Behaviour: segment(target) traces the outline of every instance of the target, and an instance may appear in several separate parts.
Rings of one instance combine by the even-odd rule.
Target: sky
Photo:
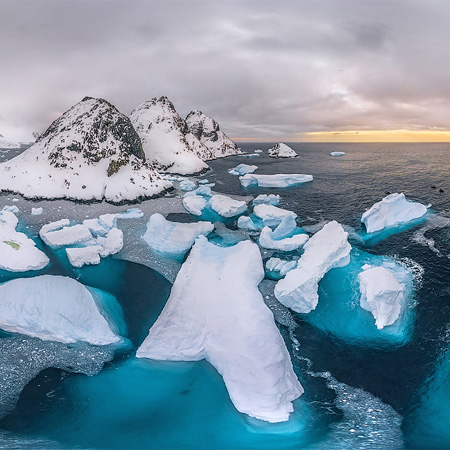
[[[272,141],[450,141],[450,2],[446,0],[290,0],[200,0],[0,0],[0,133],[12,141],[30,141],[32,132],[44,132],[51,122],[85,96],[106,98],[127,116],[139,104],[154,97],[167,95],[183,118],[192,109],[199,109],[216,119],[227,134],[237,140]]]

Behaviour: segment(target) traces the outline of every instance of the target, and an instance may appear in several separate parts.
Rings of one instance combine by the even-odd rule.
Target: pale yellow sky
[[[285,139],[267,139],[267,141],[282,142],[294,142],[341,143],[387,142],[450,142],[450,130],[372,130],[356,131],[350,130],[348,131],[332,131],[299,133],[293,136],[286,137]],[[242,142],[247,142],[256,141],[262,142],[266,139],[258,138],[243,138],[235,137],[234,140]]]

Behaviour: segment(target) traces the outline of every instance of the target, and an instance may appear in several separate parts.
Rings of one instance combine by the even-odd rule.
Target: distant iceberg
[[[246,174],[255,172],[258,168],[259,167],[255,165],[239,164],[239,165],[228,171],[231,175],[237,175],[241,176]]]
[[[335,151],[337,152],[332,152],[331,151],[330,156],[334,157],[338,157],[345,156],[346,154],[345,152],[341,152]]]
[[[289,158],[298,157],[298,155],[292,148],[287,145],[283,143],[278,143],[268,150],[267,151],[268,156],[275,158]]]
[[[0,270],[16,272],[24,272],[32,270],[40,270],[47,266],[50,262],[48,257],[40,250],[36,246],[35,242],[23,233],[16,231],[18,224],[18,220],[14,213],[4,210],[0,212]]]
[[[276,194],[259,194],[253,201],[253,206],[255,206],[259,204],[266,204],[275,206],[279,206],[278,205],[280,201],[280,196]]]
[[[304,183],[313,181],[313,175],[295,174],[285,174],[265,175],[261,175],[247,174],[239,178],[240,182],[243,187],[255,186],[262,187],[271,187],[284,188]]]
[[[316,308],[319,299],[318,292],[318,283],[329,270],[335,267],[342,267],[349,263],[349,256],[351,247],[347,239],[348,235],[339,223],[333,221],[326,224],[322,229],[312,236],[304,246],[304,252],[299,261],[296,268],[287,273],[286,277],[277,283],[274,293],[276,298],[285,306],[290,308],[299,313],[308,313]]]
[[[389,227],[395,227],[399,225],[408,223],[425,215],[427,211],[427,207],[419,203],[406,200],[404,193],[394,193],[388,195],[379,202],[375,203],[370,209],[362,214],[361,221],[365,226],[368,233],[373,233]]]
[[[104,316],[105,312],[100,310],[98,304],[101,300],[96,298],[90,290],[77,281],[67,277],[48,275],[43,275],[33,278],[24,278],[11,280],[0,285],[0,328],[8,332],[25,334],[25,335],[42,339],[66,343],[85,342],[95,345],[105,345],[123,342],[123,338],[115,333],[108,321]]]
[[[243,241],[231,247],[219,248],[200,235],[196,241],[173,286],[170,297],[162,313],[150,330],[149,334],[137,352],[136,357],[175,361],[194,361],[205,359],[211,363],[223,377],[231,399],[238,410],[253,417],[271,422],[287,421],[293,409],[292,401],[304,392],[294,372],[288,351],[274,321],[273,315],[264,302],[258,287],[264,276],[262,261],[258,247],[249,241]]]

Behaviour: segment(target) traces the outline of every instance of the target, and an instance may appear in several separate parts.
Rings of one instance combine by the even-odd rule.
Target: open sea
[[[36,351],[45,352],[49,361],[56,361],[55,352],[63,351],[38,341],[7,333],[0,334],[0,388],[17,392],[18,401],[0,421],[0,449],[306,449],[310,450],[399,449],[450,449],[450,143],[426,144],[289,144],[300,156],[293,159],[270,159],[264,152],[274,144],[264,143],[240,144],[246,154],[210,161],[211,170],[202,177],[214,182],[217,193],[247,197],[269,192],[281,195],[280,207],[297,212],[299,226],[312,235],[330,220],[337,220],[348,232],[353,251],[350,265],[330,270],[319,284],[319,307],[307,315],[293,313],[278,305],[272,294],[274,282],[266,280],[260,285],[291,355],[295,370],[306,392],[294,404],[295,411],[287,423],[271,424],[248,418],[234,409],[221,377],[208,362],[170,363],[139,360],[133,355],[169,298],[171,283],[163,270],[146,263],[146,243],[141,239],[151,211],[161,213],[176,221],[193,221],[194,217],[172,206],[183,193],[178,191],[163,201],[148,200],[137,206],[146,214],[136,227],[124,220],[120,226],[138,251],[132,259],[127,253],[127,239],[121,253],[103,260],[99,265],[75,269],[68,264],[62,251],[53,251],[37,238],[39,227],[53,219],[95,217],[104,212],[128,209],[101,203],[86,205],[63,200],[34,202],[12,194],[0,193],[0,206],[17,205],[21,230],[33,237],[52,262],[42,273],[67,275],[114,295],[121,304],[132,347],[109,357],[95,349],[71,349],[55,363],[36,370]],[[378,263],[384,260],[408,274],[409,299],[402,324],[379,332],[367,314],[357,306],[359,293],[354,279],[364,263]],[[425,218],[399,230],[367,236],[359,220],[363,212],[387,194],[402,191],[408,199],[431,206]],[[242,188],[237,177],[227,171],[241,163],[258,165],[257,174],[298,173],[314,175],[313,182],[285,189]],[[25,386],[10,380],[11,371],[34,374]],[[104,364],[102,371],[85,368],[86,357],[92,362],[101,357]],[[35,273],[20,274],[0,271],[0,282]],[[44,216],[30,216],[31,206],[43,206]],[[16,155],[13,151],[0,151],[0,163]],[[231,233],[236,232],[236,220],[225,221]],[[346,151],[344,157],[330,157],[332,151]],[[73,370],[75,357],[80,370]]]

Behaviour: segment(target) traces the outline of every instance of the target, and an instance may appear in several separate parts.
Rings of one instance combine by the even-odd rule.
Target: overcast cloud
[[[0,0],[0,133],[12,140],[29,140],[32,131],[43,132],[56,117],[87,95],[105,98],[126,114],[142,102],[156,96],[167,95],[183,117],[192,109],[199,109],[215,118],[230,136],[283,139],[295,138],[299,133],[311,131],[384,129],[450,129],[450,2],[431,0],[384,1],[376,0],[293,1],[165,0],[158,1],[110,0]]]

